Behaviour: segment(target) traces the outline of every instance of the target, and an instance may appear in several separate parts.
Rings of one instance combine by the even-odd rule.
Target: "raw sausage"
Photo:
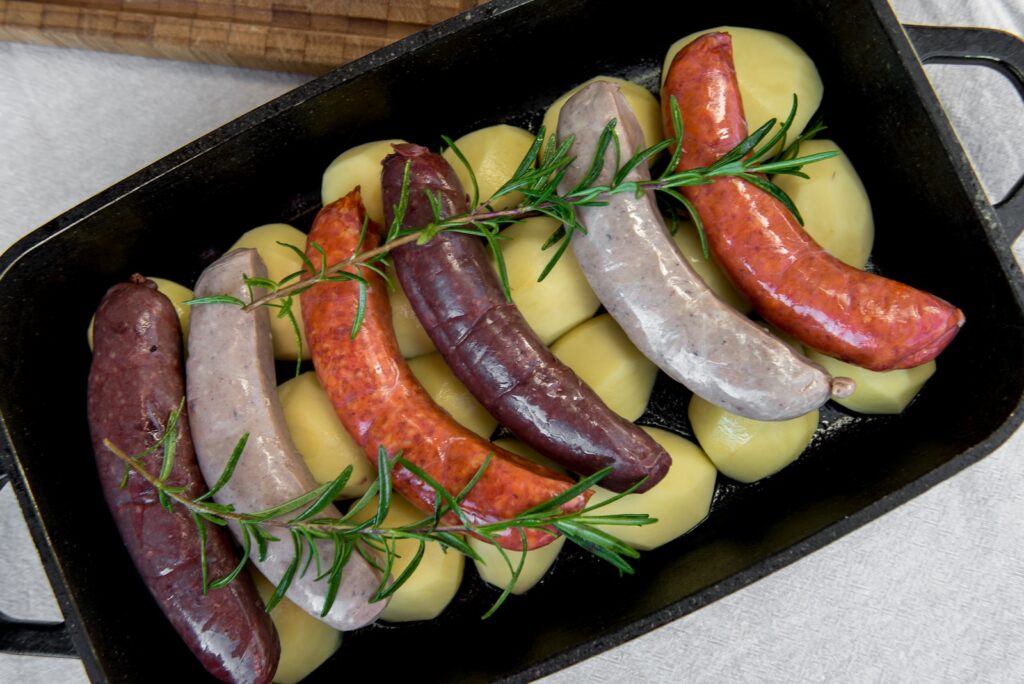
[[[125,545],[148,589],[182,638],[209,672],[225,682],[270,682],[276,670],[280,651],[278,636],[249,576],[243,574],[226,586],[203,595],[202,569],[197,531],[188,511],[175,505],[169,513],[160,504],[155,489],[134,471],[120,487],[126,465],[103,444],[105,439],[132,456],[142,453],[164,434],[170,414],[179,407],[184,393],[181,330],[175,308],[153,283],[136,274],[130,282],[116,285],[106,293],[95,316],[94,353],[88,381],[88,414],[99,477],[108,504]],[[187,411],[183,410],[179,417],[174,466],[167,480],[169,485],[185,487],[185,495],[194,498],[206,491],[192,446]],[[208,524],[206,544],[207,566],[211,580],[228,574],[240,560],[227,532]],[[158,450],[144,459],[144,466],[152,473],[160,473],[163,453]]]
[[[915,367],[934,358],[949,344],[965,321],[961,311],[942,299],[900,283],[849,266],[829,255],[808,235],[780,202],[742,179],[731,177],[683,190],[702,218],[711,250],[732,281],[765,320],[809,346],[831,356],[876,371]],[[673,60],[663,86],[662,103],[666,134],[673,134],[670,99],[673,95],[679,103],[684,128],[683,151],[678,170],[708,166],[746,137],[747,131],[732,58],[731,38],[723,32],[703,35],[682,49]]]
[[[392,456],[400,451],[405,459],[421,468],[452,494],[458,494],[478,471],[489,453],[494,455],[486,471],[462,503],[463,511],[477,524],[506,520],[563,492],[573,484],[568,478],[507,452],[463,428],[435,404],[415,378],[400,355],[391,325],[390,306],[385,285],[380,277],[365,269],[361,271],[367,282],[365,316],[354,338],[350,334],[357,309],[359,288],[356,282],[320,282],[301,295],[305,326],[315,370],[342,423],[374,463],[382,446]],[[360,240],[365,213],[358,189],[321,209],[308,239],[307,254],[316,265],[322,257],[313,245],[324,249],[328,263],[337,263],[352,256]],[[426,513],[434,511],[435,491],[404,467],[396,467],[393,476],[394,488]],[[544,545],[556,538],[545,529],[524,530],[528,549]],[[519,531],[511,528],[497,535],[498,542],[506,548],[521,549]],[[372,249],[380,239],[379,227],[370,222],[360,249]],[[581,509],[588,497],[588,493],[578,496],[561,507],[568,512]]]
[[[514,303],[508,301],[480,238],[456,232],[443,232],[424,245],[409,244],[394,251],[395,268],[414,311],[452,371],[494,417],[523,441],[553,461],[585,476],[609,465],[614,469],[601,482],[602,487],[620,492],[647,477],[637,491],[647,491],[666,475],[672,458],[643,431],[608,408],[588,385],[554,356],[532,330]],[[419,146],[401,143],[383,163],[382,183],[388,223],[401,194],[405,164],[410,162],[410,185],[405,227],[426,226],[434,216],[423,189],[429,188],[442,201],[442,217],[464,213],[468,208],[465,194],[457,176],[444,158]]]
[[[208,483],[218,480],[239,438],[248,433],[248,441],[231,479],[214,498],[220,503],[234,505],[237,511],[254,512],[278,505],[318,487],[290,438],[277,394],[268,309],[260,306],[248,313],[235,304],[205,304],[192,306],[187,367],[188,405],[199,464]],[[328,582],[316,579],[315,563],[304,575],[297,572],[286,596],[303,609],[339,630],[353,630],[374,621],[387,602],[370,602],[382,578],[360,554],[353,552],[344,568],[340,587],[330,612],[321,618]],[[196,298],[228,294],[248,302],[249,291],[243,280],[246,276],[266,278],[265,266],[255,250],[242,248],[228,253],[203,271],[195,287]],[[253,562],[272,583],[278,583],[295,554],[291,535],[280,533],[281,541],[269,543],[266,559],[261,562],[253,552]],[[322,567],[329,568],[333,559],[333,544],[325,539],[317,542]],[[340,517],[340,513],[330,505],[318,517]],[[239,534],[238,526],[232,524],[232,531]]]
[[[577,216],[587,231],[572,236],[572,248],[594,292],[641,352],[667,374],[703,398],[739,415],[761,420],[784,420],[805,414],[825,403],[834,392],[845,393],[852,389],[845,378],[834,382],[822,368],[799,354],[718,299],[677,250],[654,201],[652,190],[637,198],[632,192],[605,196],[606,206],[577,207]],[[573,152],[575,158],[559,188],[569,193],[583,177],[597,151],[598,138],[609,120],[616,119],[619,144],[626,157],[643,147],[642,131],[617,85],[596,81],[576,94],[562,107],[557,132],[560,142],[574,135]],[[609,145],[597,184],[610,184],[615,171],[614,149]],[[646,165],[640,165],[625,180],[648,180],[650,176]]]

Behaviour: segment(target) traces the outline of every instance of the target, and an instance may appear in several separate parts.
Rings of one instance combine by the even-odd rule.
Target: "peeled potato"
[[[662,119],[659,102],[651,93],[641,86],[623,79],[607,76],[597,76],[574,88],[554,101],[549,107],[543,119],[545,130],[545,150],[549,138],[557,133],[558,117],[562,107],[569,98],[585,86],[596,80],[607,81],[618,85],[630,108],[636,117],[644,136],[644,148],[649,147],[663,140]],[[624,160],[635,154],[637,150],[622,150]]]
[[[508,559],[516,569],[523,562],[520,573],[511,589],[511,593],[518,595],[525,593],[539,582],[551,567],[566,542],[564,537],[559,537],[545,546],[527,551],[525,561],[521,560],[524,552],[505,550]],[[471,537],[468,543],[483,561],[475,561],[477,571],[483,581],[503,590],[512,579],[512,572],[498,548],[490,543]]]
[[[283,383],[277,388],[287,426],[296,447],[301,454],[314,477],[321,484],[332,481],[350,464],[354,469],[348,482],[341,492],[339,498],[349,498],[358,496],[365,492],[376,477],[376,470],[340,422],[329,399],[319,383],[315,372],[308,371]]]
[[[818,424],[819,413],[817,409],[797,418],[783,421],[760,421],[737,415],[694,395],[689,405],[688,415],[696,438],[718,470],[727,476],[741,482],[752,482],[773,474],[795,460],[811,441]]]
[[[395,271],[391,267],[388,271],[388,278],[394,287],[388,291],[392,315],[392,321],[400,353],[404,358],[408,359],[435,351],[434,344],[418,319]]]
[[[522,552],[505,550],[507,557],[515,569],[523,561],[523,567],[510,591],[514,594],[523,594],[537,584],[551,567],[565,543],[565,537],[559,537],[548,545],[527,551],[525,560],[522,559]],[[493,544],[469,536],[468,541],[475,552],[481,557],[482,561],[474,561],[478,574],[486,582],[503,590],[512,580],[512,571],[498,549]],[[512,439],[501,439],[494,442],[498,446],[527,459],[559,471],[564,470],[520,441]]]
[[[866,414],[897,414],[902,412],[936,370],[936,362],[933,360],[913,368],[880,372],[868,370],[833,358],[813,350],[809,350],[808,355],[811,359],[825,367],[833,376],[844,376],[852,378],[856,383],[856,390],[847,398],[832,398],[837,403],[851,410]]]
[[[567,333],[551,346],[551,350],[557,358],[572,369],[583,381],[587,383],[612,410],[628,420],[633,421],[640,417],[646,408],[656,379],[657,367],[639,352],[612,317],[608,314],[602,314],[583,323]]]
[[[400,138],[370,142],[350,148],[335,158],[325,171],[322,178],[321,195],[324,206],[346,195],[360,185],[362,201],[371,220],[379,224],[384,223],[384,213],[381,182],[381,163],[386,156],[392,153],[392,144],[406,142]]]
[[[492,417],[453,373],[438,352],[434,352],[408,361],[410,369],[432,398],[454,418],[459,424],[487,440],[497,427],[497,420]]]
[[[752,311],[752,307],[748,300],[736,290],[712,255],[705,258],[696,226],[688,222],[681,222],[678,227],[673,237],[676,244],[683,256],[710,289],[722,300],[741,313],[748,314]]]
[[[189,324],[190,306],[184,303],[193,298],[193,291],[173,281],[156,277],[146,277],[157,285],[157,289],[170,300],[178,316],[183,336],[183,342],[187,343]],[[90,350],[93,350],[93,343],[94,315],[87,328],[87,339]]]
[[[586,279],[571,249],[566,251],[552,270],[542,282],[537,280],[554,252],[554,248],[542,251],[541,247],[559,225],[556,220],[548,217],[535,217],[505,228],[502,234],[508,238],[499,242],[506,267],[512,299],[532,329],[545,344],[549,344],[572,328],[593,315],[601,304]]]
[[[795,42],[783,35],[765,30],[728,26],[723,26],[690,34],[674,43],[667,52],[662,73],[662,84],[677,52],[697,37],[706,33],[720,31],[728,32],[732,37],[734,64],[748,129],[752,132],[772,118],[777,119],[777,127],[786,120],[791,109],[794,93],[798,98],[798,108],[787,139],[794,140],[804,128],[820,104],[823,93],[823,85],[813,61]]]
[[[603,530],[617,537],[637,550],[652,550],[686,533],[706,518],[709,511],[717,475],[715,468],[698,446],[678,435],[658,428],[642,427],[646,432],[668,452],[672,459],[672,464],[664,479],[644,493],[628,495],[615,502],[595,511],[594,515],[607,515],[629,513],[645,513],[658,520],[655,524],[642,526],[601,526]],[[592,506],[614,496],[613,492],[597,486],[588,505]]]
[[[303,261],[297,253],[279,243],[293,246],[304,252],[307,236],[297,229],[287,224],[276,223],[261,226],[248,231],[241,236],[228,251],[241,248],[255,248],[266,265],[269,279],[276,281],[280,281],[287,276],[303,269]],[[290,319],[278,315],[280,310],[276,308],[269,309],[275,359],[294,360],[301,354],[301,358],[308,359],[310,355],[303,328],[300,298],[295,296],[292,300],[292,307],[299,334],[298,340]]]
[[[306,677],[337,651],[341,644],[342,634],[304,611],[287,598],[283,598],[271,611],[270,616],[279,636],[281,648],[278,666],[272,682],[279,684],[295,684]],[[266,603],[274,593],[275,587],[254,568],[251,572],[260,598]]]
[[[534,135],[525,129],[503,124],[476,130],[454,141],[471,166],[478,185],[478,202],[483,203],[511,178],[534,141]],[[442,155],[455,170],[467,195],[472,198],[473,188],[469,172],[450,147]],[[491,204],[496,209],[503,209],[515,206],[522,200],[522,193],[515,192],[502,196]]]
[[[866,265],[873,245],[874,229],[870,201],[862,183],[851,163],[833,141],[815,139],[800,143],[800,156],[827,151],[840,151],[840,156],[806,165],[803,170],[810,178],[806,179],[790,175],[776,175],[772,180],[792,198],[804,221],[804,229],[829,253],[853,267],[861,269]]]
[[[440,614],[456,594],[463,577],[465,558],[462,554],[451,549],[444,550],[440,544],[429,542],[425,546],[423,557],[411,576],[392,596],[388,605],[381,614],[382,619],[394,622],[432,619]],[[395,492],[392,497],[388,514],[384,522],[384,527],[398,527],[419,521],[427,516]],[[392,577],[400,576],[418,550],[418,541],[410,539],[396,541],[396,558],[391,571]],[[354,521],[359,522],[371,519],[376,513],[377,498],[353,516]]]

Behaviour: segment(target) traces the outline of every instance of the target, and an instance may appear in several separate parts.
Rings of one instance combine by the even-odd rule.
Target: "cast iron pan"
[[[546,581],[484,622],[478,620],[495,596],[470,570],[457,601],[436,621],[398,627],[374,626],[348,636],[340,652],[309,681],[334,680],[356,654],[362,663],[387,662],[393,676],[453,682],[532,678],[576,662],[707,604],[822,546],[950,476],[999,446],[1020,423],[1024,376],[1024,282],[1008,247],[1024,225],[1024,195],[1019,184],[1000,206],[990,207],[925,78],[908,34],[923,60],[980,62],[1004,69],[1024,92],[1024,50],[1019,40],[1000,32],[899,26],[884,0],[694,3],[660,7],[656,23],[619,9],[619,3],[502,0],[451,20],[317,79],[168,156],[33,232],[0,256],[0,374],[5,384],[0,409],[6,442],[2,457],[66,619],[63,624],[31,624],[0,617],[0,649],[11,652],[81,656],[90,677],[98,681],[142,681],[159,665],[162,680],[195,682],[206,677],[148,596],[116,535],[96,480],[84,410],[89,351],[81,340],[92,312],[106,288],[137,271],[189,283],[246,228],[278,220],[306,228],[319,202],[320,173],[340,150],[370,140],[397,137],[432,144],[499,121],[533,128],[549,101],[584,79],[602,73],[623,76],[654,88],[666,46],[694,30],[724,24],[754,26],[787,34],[812,55],[827,88],[822,110],[832,136],[851,154],[872,199],[877,232],[872,264],[880,272],[942,296],[965,311],[968,324],[939,361],[939,371],[914,403],[899,417],[863,417],[827,406],[819,433],[805,455],[781,473],[751,486],[720,478],[710,518],[692,533],[639,559],[634,577],[619,578],[613,569],[579,553],[565,554]],[[662,377],[643,422],[689,435],[686,392]]]

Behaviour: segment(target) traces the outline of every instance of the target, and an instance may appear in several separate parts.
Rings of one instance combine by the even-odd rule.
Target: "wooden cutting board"
[[[145,0],[60,0],[53,2],[0,0],[0,40],[52,45],[313,74],[319,74],[479,4],[484,0]]]

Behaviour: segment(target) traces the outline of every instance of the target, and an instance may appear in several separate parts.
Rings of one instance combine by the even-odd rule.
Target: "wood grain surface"
[[[62,46],[311,74],[320,74],[479,4],[482,0],[93,0],[59,0],[55,2],[0,0],[0,40]]]

